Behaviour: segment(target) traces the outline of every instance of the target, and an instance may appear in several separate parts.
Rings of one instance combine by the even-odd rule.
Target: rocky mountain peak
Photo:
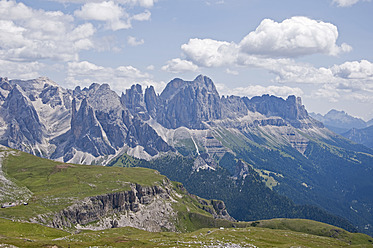
[[[0,78],[0,88],[4,90],[10,91],[11,90],[11,86],[9,82],[8,78]]]
[[[268,117],[273,116],[278,116],[283,118],[287,120],[301,120],[307,118],[308,114],[302,102],[300,97],[296,97],[293,95],[290,96],[285,100],[282,98],[271,95],[265,94],[267,95],[257,96],[250,99],[244,97],[244,100],[249,110],[253,112],[258,112]]]
[[[320,121],[331,130],[337,133],[341,134],[348,131],[349,129],[354,128],[366,128],[368,125],[365,121],[359,118],[350,115],[344,111],[341,111],[333,109],[328,112],[328,113],[324,115],[312,113],[310,115],[317,120]]]
[[[207,89],[208,93],[219,95],[216,89],[215,85],[212,80],[208,77],[203,75],[198,75],[193,82],[195,85],[200,87],[205,88]]]
[[[201,75],[199,75],[192,81],[185,81],[179,78],[176,78],[169,82],[166,87],[161,94],[160,97],[165,100],[169,100],[176,95],[181,91],[187,87],[202,91],[202,90],[209,94],[213,94],[219,96],[219,95],[213,82],[209,77]]]
[[[127,89],[125,95],[123,92],[120,99],[123,106],[124,105],[130,111],[132,115],[138,115],[141,119],[146,120],[150,119],[149,118],[149,114],[147,113],[147,109],[146,104],[144,100],[144,94],[143,96],[142,86],[138,84],[134,85],[132,85],[130,89]]]
[[[8,124],[8,136],[5,142],[6,145],[17,149],[21,149],[25,145],[33,145],[37,143],[42,143],[43,126],[40,121],[39,116],[29,99],[27,98],[26,94],[19,85],[15,85],[10,92],[4,102],[3,107],[7,114],[6,114],[5,118]],[[30,148],[26,148],[28,152],[33,153],[33,152]]]
[[[171,81],[160,95],[161,103],[161,107],[157,116],[158,122],[168,128],[176,128],[182,126],[194,129],[204,129],[204,122],[222,118],[221,117],[221,103],[219,95],[211,79],[207,77],[200,75],[193,81],[184,81],[178,78]]]

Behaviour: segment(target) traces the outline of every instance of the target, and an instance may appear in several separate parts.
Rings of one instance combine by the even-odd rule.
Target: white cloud
[[[35,10],[21,3],[17,3],[14,1],[0,1],[0,31],[2,34],[0,37],[0,59],[12,61],[28,61],[46,59],[69,61],[78,59],[78,53],[82,50],[93,48],[92,36],[95,32],[94,27],[89,23],[83,24],[78,26],[74,25],[72,16],[64,14],[58,11],[53,11]]]
[[[320,88],[313,92],[312,91],[311,97],[315,99],[316,98],[326,99],[330,102],[338,102],[338,99],[342,97],[341,96],[336,89],[334,85],[330,85],[326,84],[328,85],[324,85]]]
[[[232,70],[228,68],[226,70],[227,75],[228,74],[235,75],[239,75],[239,72],[234,70]]]
[[[44,65],[40,63],[36,62],[16,62],[8,61],[0,59],[0,75],[3,77],[7,77],[11,79],[28,79],[40,77],[39,73],[37,71],[41,69]]]
[[[119,3],[112,1],[103,1],[99,2],[89,2],[83,5],[80,10],[76,10],[74,13],[75,16],[84,20],[90,20],[101,21],[106,23],[106,28],[110,29],[114,31],[124,29],[128,29],[132,27],[132,21],[145,21],[149,20],[151,15],[150,11],[146,10],[144,12],[137,14],[131,16]]]
[[[343,52],[347,52],[351,50],[350,46],[344,43],[339,46],[336,43],[338,36],[338,32],[337,27],[332,24],[314,20],[304,17],[293,17],[280,23],[267,19],[263,20],[256,30],[250,33],[238,44],[233,42],[221,41],[210,39],[190,39],[188,43],[182,45],[181,48],[188,60],[198,65],[206,67],[216,67],[234,65],[238,65],[255,66],[263,68],[269,68],[268,63],[275,66],[279,63],[288,65],[290,63],[293,67],[295,63],[290,58],[306,55],[319,54],[336,55]],[[277,71],[282,70],[277,67]],[[296,68],[287,68],[293,70]]]
[[[305,55],[321,53],[321,54],[336,55],[343,52],[347,52],[351,50],[351,47],[346,44],[339,46],[336,43],[338,36],[338,31],[336,26],[332,24],[314,20],[304,17],[298,16],[287,19],[280,23],[274,21],[269,19],[264,19],[260,24],[255,31],[249,33],[239,44],[241,51],[248,54],[254,54],[270,56],[291,57],[296,57]]]
[[[369,80],[373,81],[373,63],[370,62],[366,60],[362,60],[359,62],[360,61],[345,62],[344,64],[338,65],[334,65],[331,69],[331,70],[335,76],[346,79],[356,79]]]
[[[138,40],[137,38],[132,36],[128,36],[127,41],[127,43],[131,46],[138,46],[144,44],[145,40],[144,42],[144,39],[142,39]]]
[[[348,51],[352,48],[345,44],[338,46],[336,43],[338,36],[337,27],[332,24],[314,20],[304,17],[294,17],[279,23],[267,19],[263,21],[255,31],[250,33],[238,44],[231,42],[208,39],[190,39],[188,43],[182,45],[181,48],[186,58],[183,63],[190,62],[196,65],[207,67],[229,67],[228,73],[236,72],[231,70],[233,66],[240,67],[254,67],[264,69],[272,73],[276,76],[274,82],[287,83],[336,84],[343,82],[347,79],[358,78],[360,79],[371,80],[372,74],[372,63],[365,61],[348,63],[330,68],[321,67],[317,68],[310,64],[298,62],[293,58],[303,55],[308,55],[320,53],[330,55],[336,55],[344,51]]]
[[[87,20],[93,20],[106,22],[107,28],[114,30],[127,29],[131,27],[131,24],[129,20],[129,16],[127,12],[120,6],[112,1],[103,1],[105,2],[95,3],[93,2],[87,3],[81,7],[81,9],[74,12],[74,15],[82,19]]]
[[[155,70],[155,66],[154,65],[150,65],[145,68],[148,70],[152,70],[150,71]]]
[[[78,85],[83,86],[89,86],[92,82],[101,83],[107,83],[111,86],[113,90],[117,91],[118,93],[122,92],[133,84],[137,83],[141,84],[145,86],[154,85],[156,91],[162,90],[165,86],[165,82],[155,82],[151,79],[151,75],[142,72],[138,69],[132,66],[120,66],[116,68],[109,67],[105,67],[94,64],[87,61],[80,62],[68,62],[68,76],[67,81],[69,87],[73,87]]]
[[[139,5],[146,8],[150,8],[154,6],[154,4],[159,0],[119,0],[117,1],[124,4]]]
[[[139,14],[137,14],[131,17],[131,20],[142,21],[146,21],[150,20],[151,14],[151,12],[147,10],[145,10],[145,11]]]
[[[333,0],[333,3],[337,4],[340,7],[349,7],[361,1],[359,0]],[[370,0],[361,0],[364,2],[370,2]]]
[[[191,61],[183,60],[177,58],[169,61],[168,61],[166,65],[162,67],[162,70],[174,73],[182,73],[186,72],[193,71],[193,72],[198,70],[198,66],[192,63]]]
[[[181,48],[187,57],[196,64],[201,65],[207,67],[217,67],[226,65],[234,63],[237,58],[237,46],[233,42],[231,43],[223,41],[218,41],[210,39],[190,39],[188,43],[181,46]]]

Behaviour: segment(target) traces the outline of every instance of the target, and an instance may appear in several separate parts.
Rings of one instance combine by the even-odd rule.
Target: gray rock
[[[33,148],[37,144],[42,143],[44,138],[43,135],[44,126],[40,121],[39,116],[35,109],[23,90],[17,84],[10,92],[8,96],[5,100],[3,106],[3,114],[7,124],[7,129],[6,136],[1,138],[3,139],[2,143],[10,147],[22,150],[35,154]]]
[[[175,79],[170,82],[160,96],[160,106],[157,112],[157,121],[164,126],[168,128],[177,128],[183,126],[193,129],[204,129],[205,127],[204,122],[221,118],[221,104],[219,95],[211,79],[207,77],[200,75],[195,80],[190,82],[179,79]]]
[[[147,111],[147,108],[145,103],[141,85],[137,84],[138,85],[132,85],[132,87],[131,88],[126,90],[126,94],[122,93],[121,98],[121,103],[130,111],[132,115],[136,115],[140,117],[143,120],[149,120],[149,115]]]

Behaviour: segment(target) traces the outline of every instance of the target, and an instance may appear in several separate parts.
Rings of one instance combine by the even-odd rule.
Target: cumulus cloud
[[[14,1],[0,1],[0,31],[2,34],[0,37],[0,59],[12,61],[29,61],[45,59],[49,59],[67,61],[78,60],[78,53],[82,50],[89,49],[94,47],[92,40],[95,29],[92,24],[88,23],[77,26],[73,23],[74,18],[59,11],[53,11],[35,10],[21,3],[17,3]]]
[[[88,20],[93,20],[106,22],[107,27],[113,30],[126,29],[130,28],[131,26],[128,13],[120,6],[112,1],[105,1],[99,3],[91,2],[87,3],[81,7],[81,9],[74,12],[74,15],[81,19]]]
[[[372,80],[373,82],[373,63],[370,62],[366,60],[360,60],[362,61],[358,61],[346,62],[340,65],[334,65],[331,69],[331,70],[335,76],[346,79],[355,79]]]
[[[338,5],[340,7],[349,7],[361,1],[366,2],[370,2],[370,0],[333,0],[333,3]]]
[[[271,56],[290,57],[295,57],[312,54],[321,53],[319,54],[337,55],[343,52],[348,52],[352,49],[350,46],[344,43],[339,47],[336,43],[338,36],[338,31],[336,26],[332,24],[314,20],[306,17],[296,16],[279,23],[269,19],[264,19],[257,28],[256,30],[248,34],[239,44],[241,51],[248,54],[255,54]]]
[[[310,64],[296,61],[296,57],[307,55],[317,54],[336,55],[340,53],[350,51],[351,47],[346,44],[337,45],[338,33],[337,27],[332,24],[320,21],[313,20],[306,17],[293,17],[280,23],[267,19],[263,20],[256,30],[250,33],[237,44],[233,42],[194,38],[181,46],[182,51],[186,58],[183,63],[190,62],[196,65],[204,67],[229,67],[228,73],[236,73],[231,67],[252,67],[265,69],[275,75],[274,82],[287,83],[336,84],[346,79],[355,77],[370,79],[371,75],[371,63],[366,61],[346,63],[328,68],[323,67],[317,68]]]
[[[147,10],[144,11],[144,12],[137,14],[131,17],[131,20],[142,21],[146,21],[150,20],[151,14],[151,12]]]
[[[218,41],[210,39],[200,39],[196,38],[194,39],[190,39],[188,43],[181,46],[181,48],[187,57],[196,64],[201,65],[207,67],[216,67],[223,66],[234,63],[237,58],[238,52],[236,44],[223,41]]]
[[[183,60],[176,58],[177,59],[173,59],[167,62],[167,64],[161,68],[162,70],[174,73],[182,73],[186,72],[193,71],[193,72],[198,70],[198,66],[192,63],[191,61]]]
[[[124,4],[139,5],[146,8],[150,8],[154,6],[154,4],[159,0],[116,0],[119,2]]]
[[[145,43],[144,39],[137,39],[137,38],[132,36],[128,36],[127,41],[127,43],[131,46],[137,46],[141,45]]]
[[[162,90],[166,84],[163,82],[154,82],[149,74],[141,72],[140,70],[132,66],[120,66],[115,68],[109,67],[100,66],[87,61],[83,61],[79,62],[68,62],[68,75],[67,80],[70,88],[78,85],[83,86],[89,86],[92,82],[103,83],[107,83],[111,85],[112,89],[118,92],[118,93],[122,92],[133,84],[138,83],[146,86],[150,85],[154,85],[156,90]]]
[[[44,65],[40,63],[36,62],[16,62],[8,61],[0,59],[0,75],[13,79],[25,79],[36,78],[41,76],[37,71],[44,67]]]
[[[215,67],[238,64],[249,64],[256,60],[260,61],[263,57],[272,58],[276,57],[289,58],[315,54],[337,55],[343,52],[349,52],[352,48],[348,45],[344,43],[339,46],[336,44],[338,37],[338,32],[337,27],[332,24],[314,20],[304,17],[295,17],[287,19],[280,23],[267,19],[263,20],[256,30],[250,33],[237,44],[233,42],[220,41],[209,39],[200,39],[196,38],[190,39],[188,43],[181,46],[183,52],[189,60],[198,65],[209,67]]]
[[[114,31],[122,29],[128,29],[132,27],[132,21],[146,21],[150,19],[151,14],[147,9],[142,13],[131,16],[122,6],[117,3],[113,1],[103,1],[101,2],[89,2],[83,5],[80,10],[76,10],[74,13],[75,16],[84,20],[90,20],[101,21],[106,23],[106,28],[110,29]]]

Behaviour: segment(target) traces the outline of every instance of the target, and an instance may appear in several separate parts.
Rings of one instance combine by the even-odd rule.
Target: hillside
[[[356,128],[350,130],[342,134],[345,137],[357,143],[362,144],[368,147],[373,149],[373,126],[368,126],[370,127],[360,129],[356,129]]]
[[[372,247],[372,238],[363,234],[352,234],[338,228],[320,223],[302,220],[288,220],[258,221],[245,228],[221,228],[217,229],[211,228],[198,230],[193,232],[185,233],[154,232],[152,233],[129,227],[103,230],[104,231],[88,231],[84,230],[79,233],[74,234],[34,224],[16,222],[0,219],[0,243],[1,247],[108,247],[209,247],[213,248],[226,247],[233,247],[237,248],[246,247],[331,247]]]
[[[130,226],[150,231],[188,231],[203,227],[218,225],[231,226],[233,220],[226,211],[223,201],[210,201],[188,194],[180,184],[169,181],[166,177],[153,170],[142,168],[111,168],[99,166],[66,164],[39,158],[29,154],[1,147],[2,162],[0,186],[1,190],[0,201],[3,207],[13,202],[16,206],[0,209],[0,217],[15,220],[39,223],[48,226],[68,230],[99,230],[115,227]]]

